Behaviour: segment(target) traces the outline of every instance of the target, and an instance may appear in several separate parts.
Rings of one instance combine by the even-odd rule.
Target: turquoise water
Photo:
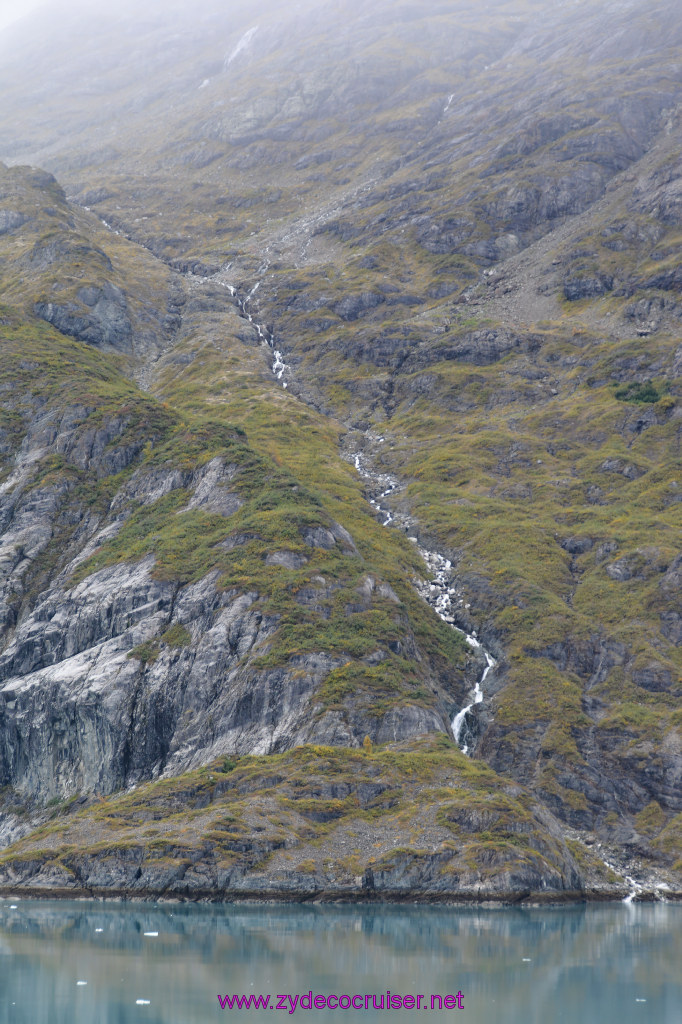
[[[301,906],[204,906],[8,900],[0,901],[0,1022],[27,1024],[196,1024],[224,1020],[275,1024],[277,1020],[406,1021],[417,1017],[482,1024],[631,1024],[682,1024],[682,906],[624,905],[544,909],[503,909]],[[217,995],[270,995],[273,1008],[280,997],[308,994],[356,997],[356,1009],[292,1009],[221,1009]],[[373,1010],[364,1008],[364,996],[387,992],[423,997],[420,1009]],[[431,995],[453,996],[456,1007],[458,991],[463,1009],[430,1009]]]

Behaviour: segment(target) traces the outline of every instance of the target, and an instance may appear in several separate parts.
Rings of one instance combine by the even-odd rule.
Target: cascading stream
[[[604,864],[617,875],[621,875],[628,884],[631,890],[627,896],[623,899],[623,903],[629,905],[633,903],[634,899],[644,891],[644,887],[631,876],[626,874],[613,863],[606,859],[603,852],[599,853]],[[657,893],[657,898],[664,901],[664,897],[661,893]],[[598,844],[598,849],[601,851],[601,844]]]
[[[438,552],[419,547],[419,551],[425,563],[432,573],[432,581],[415,580],[414,585],[419,594],[449,626],[461,634],[472,648],[481,650],[486,660],[486,666],[470,695],[471,701],[452,718],[451,726],[455,740],[463,753],[468,754],[472,733],[466,721],[474,706],[482,702],[484,698],[482,686],[497,661],[484,649],[474,633],[469,634],[456,625],[453,599],[463,606],[463,599],[459,597],[452,571],[452,562]],[[399,481],[389,474],[373,472],[363,462],[363,454],[356,452],[351,456],[358,473],[373,484],[373,490],[379,489],[378,493],[369,497],[370,504],[382,518],[382,525],[387,527],[395,523],[407,528],[408,522],[404,517],[396,516],[382,501],[391,495],[399,486]],[[213,279],[230,291],[244,317],[254,325],[262,342],[270,348],[273,354],[272,372],[279,381],[289,369],[280,351],[275,348],[274,337],[265,325],[256,322],[247,307],[261,285],[258,279],[244,299],[240,299],[234,286],[218,279]],[[266,259],[258,273],[265,273],[270,262]],[[408,539],[418,544],[417,537],[408,535]],[[282,381],[283,388],[287,388],[287,381]],[[229,263],[222,272],[229,271]],[[384,438],[376,438],[377,442],[382,442]]]
[[[209,283],[217,284],[227,289],[235,300],[243,317],[255,327],[262,344],[268,347],[272,353],[272,372],[276,379],[281,382],[283,389],[287,389],[288,383],[283,378],[291,370],[284,360],[282,352],[275,347],[274,335],[268,329],[266,325],[256,322],[247,307],[260,286],[260,279],[255,283],[244,299],[239,298],[236,287],[217,276],[213,277],[202,276],[188,272],[191,277],[200,284]],[[82,206],[84,210],[94,213],[105,228],[113,234],[121,236],[122,232],[115,228],[97,213],[87,206]],[[265,262],[257,271],[264,274],[269,266],[269,261],[267,258]],[[230,264],[221,269],[221,275],[225,273],[229,268]]]
[[[264,324],[257,322],[247,307],[260,287],[261,281],[257,280],[244,299],[239,297],[236,287],[217,276],[215,277],[199,277],[195,278],[201,283],[212,283],[217,284],[227,289],[235,300],[241,314],[248,322],[254,326],[262,345],[268,347],[272,353],[272,372],[276,379],[282,383],[282,387],[286,389],[288,385],[287,381],[282,379],[290,370],[289,365],[285,363],[282,352],[276,348],[274,336]],[[264,273],[270,264],[266,262],[258,271]],[[220,273],[225,273],[229,268],[229,263]]]
[[[442,554],[419,547],[419,551],[425,563],[432,573],[432,581],[417,580],[414,585],[418,593],[436,612],[442,620],[465,637],[466,641],[472,648],[481,650],[486,660],[486,667],[470,695],[471,701],[452,718],[451,726],[455,740],[465,754],[469,752],[469,741],[473,738],[467,726],[467,718],[475,704],[482,703],[484,696],[482,686],[497,661],[484,649],[474,633],[468,634],[455,624],[455,611],[453,600],[468,609],[459,595],[452,571],[452,562]],[[370,504],[383,518],[383,525],[388,526],[394,523],[408,527],[408,521],[401,522],[401,517],[395,515],[382,501],[399,487],[399,481],[390,475],[373,472],[364,464],[362,454],[355,451],[352,455],[354,465],[361,476],[372,483],[373,489],[380,488],[379,494],[369,497]],[[417,544],[417,538],[408,534],[408,539]],[[383,437],[376,440],[381,443]]]
[[[465,754],[469,753],[469,741],[473,737],[467,726],[467,719],[473,707],[484,700],[482,685],[496,664],[495,659],[482,646],[474,634],[468,634],[455,624],[453,600],[457,595],[457,588],[453,579],[451,561],[440,553],[419,547],[419,552],[432,573],[432,582],[415,580],[415,587],[420,596],[433,608],[442,620],[465,637],[467,643],[473,648],[481,650],[486,660],[486,667],[470,695],[471,701],[455,715],[451,722],[451,726],[455,740]],[[369,502],[382,518],[382,525],[387,527],[401,520],[382,501],[393,493],[399,486],[399,481],[390,475],[373,472],[364,465],[362,453],[355,452],[352,456],[355,467],[361,476],[373,484],[374,489],[379,488],[379,493],[369,497]],[[264,325],[256,323],[247,307],[260,286],[258,279],[243,300],[239,299],[234,286],[226,284],[231,294],[236,299],[243,316],[256,327],[259,337],[273,352],[272,372],[279,381],[289,369],[281,353],[274,345],[274,337]],[[263,274],[269,265],[267,260],[259,270]],[[411,542],[418,543],[417,538],[410,535]],[[283,381],[283,387],[287,388],[287,382]],[[463,604],[461,597],[457,602]]]
[[[244,299],[240,299],[234,286],[216,279],[218,283],[228,288],[232,297],[236,299],[238,307],[242,315],[255,327],[262,344],[268,347],[272,353],[272,372],[276,379],[281,382],[283,389],[287,388],[288,382],[282,378],[289,373],[290,368],[284,360],[283,354],[275,345],[274,335],[268,329],[266,325],[256,322],[247,307],[259,288],[261,281],[257,280]],[[259,269],[259,273],[264,273],[268,268],[270,262],[266,261]]]
[[[419,594],[451,628],[463,635],[472,648],[481,650],[487,662],[485,669],[470,694],[471,701],[455,715],[451,723],[454,738],[464,753],[468,755],[471,733],[467,726],[467,719],[473,707],[483,701],[484,697],[482,686],[491,670],[496,666],[496,660],[482,646],[474,633],[468,634],[455,624],[453,598],[461,606],[464,600],[459,596],[452,572],[452,562],[442,554],[419,547],[420,554],[432,574],[432,581],[415,580],[414,585]],[[215,283],[227,289],[237,304],[242,316],[255,327],[262,344],[272,351],[272,373],[286,390],[288,381],[281,379],[291,371],[280,350],[276,348],[274,336],[267,326],[256,321],[247,308],[260,286],[261,280],[257,280],[245,297],[241,300],[235,286],[220,278],[231,269],[228,263],[216,277],[192,276],[200,283]],[[379,488],[378,494],[369,497],[370,505],[383,517],[382,524],[387,527],[395,523],[406,528],[410,525],[405,517],[397,516],[382,501],[393,493],[399,486],[399,481],[390,475],[375,472],[364,466],[362,453],[356,452],[352,456],[355,467],[361,476],[372,483],[374,491]],[[270,265],[267,256],[258,273],[265,273]],[[101,221],[108,230],[120,234],[100,216]],[[418,541],[413,535],[407,537],[417,545]],[[383,441],[382,437],[374,439],[379,443]]]

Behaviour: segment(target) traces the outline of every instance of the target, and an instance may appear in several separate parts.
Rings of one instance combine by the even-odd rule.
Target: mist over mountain
[[[221,897],[232,894],[372,898],[607,898],[682,889],[682,549],[681,545],[682,13],[674,2],[340,2],[185,4],[50,5],[0,30],[0,531],[0,783],[3,787],[1,884],[34,889]]]

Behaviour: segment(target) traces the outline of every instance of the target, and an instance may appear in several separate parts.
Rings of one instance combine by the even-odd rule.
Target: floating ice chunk
[[[141,999],[137,999],[136,1001],[136,1005],[150,1005],[150,1000]]]
[[[144,936],[149,937],[157,937],[159,933],[157,932],[159,931],[147,931],[149,932],[144,932]]]
[[[77,982],[77,986],[87,986],[88,982],[85,980],[78,980]]]

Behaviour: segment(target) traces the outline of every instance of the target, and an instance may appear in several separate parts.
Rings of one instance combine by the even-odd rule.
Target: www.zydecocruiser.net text
[[[400,995],[389,990],[385,993],[377,994],[315,994],[311,991],[303,994],[221,995],[217,997],[222,1010],[259,1009],[275,1009],[293,1014],[298,1010],[325,1009],[358,1010],[413,1009],[419,1010],[463,1009],[463,995],[460,990],[455,994],[440,995],[410,994]]]

